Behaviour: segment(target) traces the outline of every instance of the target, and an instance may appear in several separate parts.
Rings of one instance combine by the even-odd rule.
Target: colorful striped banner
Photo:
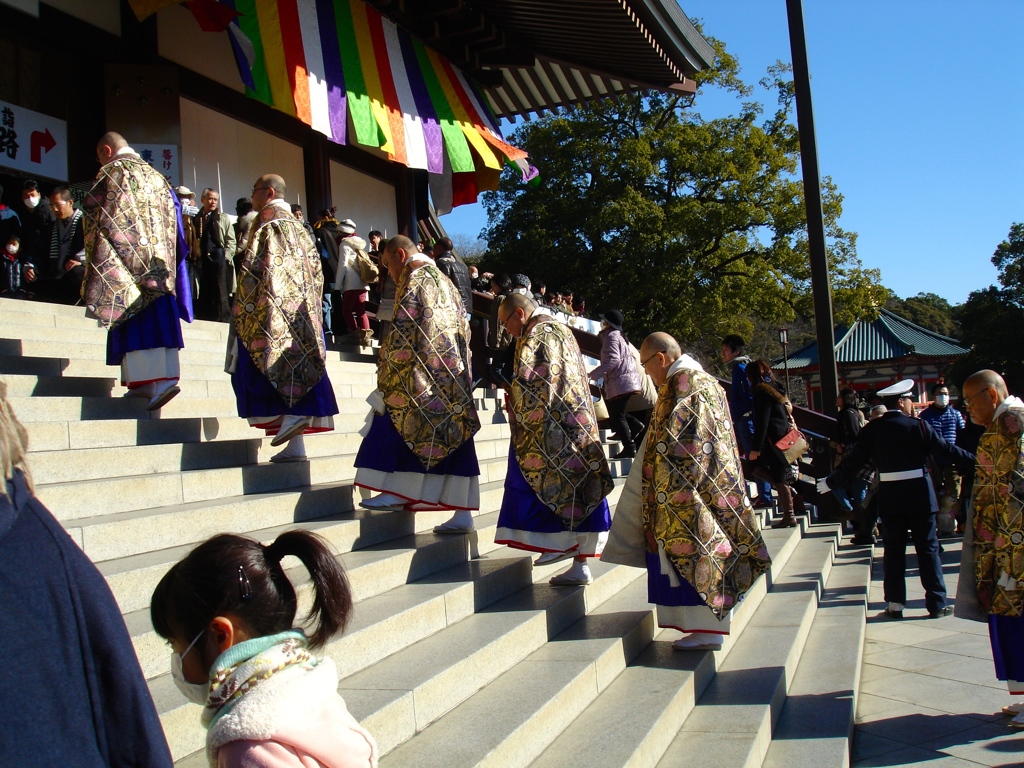
[[[496,188],[498,175],[505,164],[526,168],[526,153],[505,142],[483,93],[456,67],[360,0],[220,0],[241,15],[227,27],[233,51],[247,94],[299,119],[337,143],[356,143],[381,149],[395,162],[452,178],[444,187],[453,191],[453,204],[475,200],[477,191]]]

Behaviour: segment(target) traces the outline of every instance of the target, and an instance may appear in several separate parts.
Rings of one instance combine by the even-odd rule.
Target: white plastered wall
[[[158,44],[159,54],[169,60],[239,92],[244,92],[244,87],[235,62],[227,33],[204,32],[190,11],[184,5],[175,5],[160,10],[157,15]]]
[[[196,192],[197,200],[204,187],[219,188],[223,208],[227,213],[234,214],[236,199],[249,196],[256,179],[265,173],[275,173],[284,178],[288,191],[287,198],[290,203],[300,202],[305,206],[305,179],[302,147],[182,97],[181,102],[181,161],[182,183]]]
[[[397,233],[397,216],[395,190],[393,185],[332,160],[330,164],[331,192],[333,203],[337,209],[338,220],[352,219],[357,226],[357,233],[364,238],[370,230],[375,229],[385,233],[389,237]]]

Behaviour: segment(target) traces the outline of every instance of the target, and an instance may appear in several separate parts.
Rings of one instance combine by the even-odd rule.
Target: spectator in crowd
[[[21,244],[21,238],[16,235],[10,235],[7,240],[0,255],[0,296],[12,298],[24,298],[28,296],[22,289],[22,282],[23,264],[20,256]]]
[[[367,234],[367,239],[369,246],[368,254],[379,269],[379,275],[378,280],[371,284],[369,290],[369,303],[379,309],[381,298],[380,284],[388,272],[381,264],[381,245],[384,241],[383,234],[378,230],[372,230]],[[370,327],[374,327],[373,320]]]
[[[997,679],[1005,681],[1010,694],[1018,698],[1024,696],[1024,593],[1019,586],[1024,580],[1024,411],[1024,401],[1010,394],[1002,377],[993,370],[982,370],[968,377],[962,388],[972,421],[985,427],[978,446],[970,521],[964,543],[955,609],[956,617],[987,622]],[[1024,729],[1024,700],[1003,707],[1004,713],[1013,715],[1010,726]]]
[[[532,297],[532,286],[529,277],[521,273],[516,273],[511,276],[512,292]]]
[[[879,404],[871,407],[868,419],[871,421],[878,419],[886,413],[887,409],[883,404]]]
[[[775,380],[770,367],[765,360],[757,360],[747,364],[745,372],[753,394],[754,416],[754,431],[748,456],[751,462],[755,462],[760,475],[769,478],[778,497],[782,519],[772,524],[772,528],[795,527],[797,523],[794,512],[794,491],[790,486],[797,481],[798,473],[796,465],[789,463],[776,443],[792,429],[791,405],[783,385]]]
[[[981,436],[985,432],[986,426],[975,422],[971,417],[965,401],[962,397],[958,404],[958,408],[965,417],[966,421],[965,428],[959,432],[956,442],[957,446],[970,453],[976,453]],[[956,521],[957,525],[956,532],[959,536],[965,534],[966,526],[966,517],[970,501],[972,497],[975,475],[974,471],[961,475],[961,488],[957,508]]]
[[[512,337],[498,321],[498,309],[501,298],[511,293],[513,288],[511,280],[506,274],[500,273],[490,278],[489,291],[498,301],[493,302],[488,331],[488,347],[492,352],[506,349],[513,341]]]
[[[955,533],[957,509],[959,501],[961,480],[952,462],[940,457],[933,461],[929,475],[939,504],[939,510],[936,520],[939,536],[948,536]],[[966,428],[966,421],[963,415],[951,405],[949,387],[943,383],[937,383],[931,387],[933,402],[921,412],[920,418],[930,424],[943,438],[948,444],[957,444],[960,433]]]
[[[250,425],[273,436],[271,446],[288,445],[270,461],[285,462],[306,460],[303,434],[333,430],[333,416],[339,410],[326,369],[326,353],[321,315],[307,309],[320,306],[322,295],[321,259],[315,244],[299,220],[292,215],[286,197],[285,181],[276,174],[265,174],[256,181],[251,199],[258,215],[239,269],[238,290],[234,307],[234,323],[237,339],[232,379],[239,416],[249,419]]]
[[[22,224],[16,211],[2,202],[0,202],[0,242],[6,242],[12,235],[16,235],[20,236]],[[0,199],[2,199],[4,190],[0,185]]]
[[[188,251],[187,264],[191,292],[194,298],[198,295],[198,282],[201,265],[201,258],[198,239],[195,231],[194,216],[200,211],[195,202],[195,193],[186,186],[182,185],[174,189],[180,203],[183,234]]]
[[[299,204],[291,204],[291,209],[292,213],[302,224],[311,238],[315,239],[314,229],[311,223],[306,220],[304,214],[302,206]]]
[[[379,297],[379,303],[376,313],[376,318],[379,324],[379,338],[382,344],[390,329],[394,314],[394,308],[396,285],[389,271],[383,262],[384,240],[378,244],[378,261],[381,267],[380,274],[376,286]]]
[[[534,300],[539,304],[547,304],[548,298],[546,294],[547,290],[545,283],[538,281],[533,284]]]
[[[55,220],[55,216],[47,198],[41,195],[37,181],[28,180],[23,183],[19,207],[17,211],[21,224],[21,247],[20,254],[23,262],[38,263],[47,256],[49,249],[48,235]]]
[[[324,646],[331,637],[343,631],[350,617],[353,599],[347,578],[336,556],[319,536],[299,529],[283,533],[267,546],[241,536],[223,533],[203,543],[167,572],[154,590],[150,611],[153,627],[171,646],[171,678],[184,697],[204,707],[201,717],[206,730],[206,753],[212,765],[222,768],[317,766],[324,768],[375,768],[378,753],[373,737],[352,717],[338,691],[338,672],[331,658],[316,659],[310,652]],[[307,570],[313,593],[312,608],[305,621],[316,621],[309,636],[296,624],[298,597],[281,563],[286,556],[297,558]]]
[[[85,243],[82,211],[75,208],[70,190],[67,186],[58,186],[51,193],[49,200],[55,218],[49,230],[47,251],[39,259],[25,263],[25,282],[31,284],[28,288],[35,298],[50,302],[70,305],[77,304],[81,297],[81,287],[85,272]]]
[[[171,768],[172,760],[155,707],[124,621],[106,580],[45,506],[36,497],[27,458],[28,436],[6,397],[6,385],[0,383],[0,464],[4,475],[0,490],[0,582],[3,586],[3,609],[0,613],[0,667],[3,671],[0,701],[4,714],[0,721],[1,763],[10,766],[74,766],[84,768]]]
[[[331,209],[321,211],[318,221],[314,228],[318,250],[320,254],[323,277],[322,302],[323,319],[325,336],[333,342],[335,325],[334,310],[334,296],[336,292],[334,286],[337,276],[339,261],[339,243],[341,236],[339,224]],[[338,305],[340,310],[340,301]]]
[[[219,192],[207,187],[202,194],[202,209],[193,217],[200,254],[199,293],[195,305],[197,319],[227,322],[231,319],[230,297],[233,281],[231,260],[236,252],[235,232],[229,217],[219,210]]]
[[[640,352],[646,369],[660,389],[650,426],[650,439],[632,467],[616,508],[616,513],[602,560],[647,569],[648,600],[657,605],[658,625],[685,632],[673,645],[680,650],[718,650],[731,628],[732,610],[772,563],[743,488],[743,478],[724,391],[696,360],[683,353],[673,336],[656,332],[643,341]]]
[[[755,465],[748,458],[754,432],[754,419],[752,387],[746,376],[746,369],[751,360],[745,353],[745,340],[737,334],[728,334],[722,341],[720,355],[730,372],[731,382],[729,397],[730,413],[734,427],[744,469],[748,480],[753,480],[758,488],[758,495],[754,502],[756,507],[772,508],[771,486],[768,482],[754,478]]]
[[[180,222],[180,204],[163,175],[141,158],[119,133],[107,132],[97,143],[97,158],[102,166],[84,201],[84,222],[87,263],[82,295],[86,308],[108,331],[106,364],[121,366],[121,383],[129,389],[129,395],[148,397],[150,412],[161,408],[179,393],[179,350],[184,346],[180,322],[182,317],[191,323],[193,310],[185,262],[186,246]]]
[[[334,288],[341,292],[342,302],[341,310],[350,343],[369,349],[371,347],[372,333],[366,311],[368,284],[362,277],[359,267],[360,252],[365,254],[366,242],[356,234],[357,226],[350,218],[340,222],[338,229],[340,234],[338,264]]]
[[[469,269],[473,290],[478,292],[485,293],[490,291],[490,273],[481,273],[476,265],[470,265]]]
[[[469,362],[469,324],[454,286],[406,236],[395,236],[384,245],[383,260],[397,286],[394,324],[382,344],[378,364],[378,391],[369,398],[373,406],[370,424],[356,458],[355,486],[381,492],[375,497],[362,500],[361,505],[371,509],[404,509],[408,511],[455,510],[452,519],[434,529],[439,533],[462,534],[473,529],[472,510],[479,509],[479,469],[473,436],[481,426],[473,400]]]
[[[574,563],[567,571],[550,578],[551,585],[574,586],[590,584],[593,579],[586,560],[601,554],[612,521],[606,497],[613,488],[611,473],[602,448],[594,407],[580,350],[569,327],[540,312],[531,296],[513,292],[501,301],[499,321],[516,339],[514,370],[508,395],[513,427],[503,498],[494,542],[541,554],[535,565],[544,565],[572,558]]]
[[[460,295],[464,309],[467,315],[471,315],[473,306],[472,292],[469,271],[464,261],[454,253],[451,238],[443,237],[436,243],[430,255],[434,260],[438,270],[452,281]]]
[[[625,410],[632,395],[639,393],[642,388],[640,373],[623,328],[624,318],[619,310],[610,310],[600,316],[602,329],[598,335],[601,342],[600,365],[589,373],[589,378],[595,381],[603,380],[602,389],[613,433],[622,447],[611,459],[622,459],[633,458],[639,445],[639,436],[645,425]]]
[[[841,461],[843,456],[853,448],[861,429],[866,422],[859,408],[859,398],[854,389],[845,386],[839,392],[837,399],[836,438],[834,443],[837,456],[836,467]],[[837,486],[833,490],[837,502],[846,514],[851,515],[856,521],[863,521],[864,513],[864,501],[875,473],[874,467],[869,465],[860,472],[854,475],[847,487]],[[862,525],[860,530],[853,540],[854,544],[865,545],[874,542],[870,531],[865,532]]]

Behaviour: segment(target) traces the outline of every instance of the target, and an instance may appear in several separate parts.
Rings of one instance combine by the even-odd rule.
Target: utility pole
[[[805,195],[812,288],[821,390],[821,406],[823,411],[834,404],[838,396],[838,386],[834,342],[833,318],[820,186],[820,180],[803,17],[802,0],[787,0],[787,9],[793,68],[803,178]]]

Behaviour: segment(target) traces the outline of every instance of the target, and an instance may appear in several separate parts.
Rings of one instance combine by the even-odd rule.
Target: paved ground
[[[926,766],[933,768],[979,766],[1024,766],[1024,732],[1007,727],[1010,719],[999,711],[1012,700],[1003,683],[995,679],[986,625],[954,618],[928,619],[911,544],[908,548],[908,602],[902,622],[885,618],[882,588],[882,549],[875,551],[865,650],[859,693],[853,766]],[[943,561],[948,594],[955,595],[959,571],[960,539],[944,539]]]

